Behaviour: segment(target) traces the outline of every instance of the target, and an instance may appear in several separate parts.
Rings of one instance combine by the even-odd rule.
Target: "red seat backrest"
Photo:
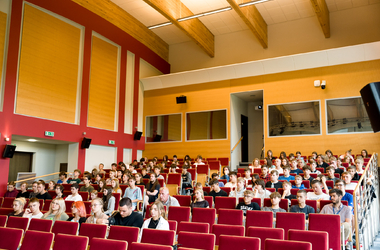
[[[169,174],[168,175],[167,184],[174,184],[180,186],[181,186],[182,180],[182,174],[178,173],[171,173]]]
[[[172,250],[172,247],[170,246],[158,245],[145,243],[141,243],[133,242],[128,249],[131,250]]]
[[[215,244],[215,235],[213,234],[196,233],[190,232],[181,232],[179,233],[178,234],[178,243],[181,247],[190,248],[200,249],[209,250],[214,250]]]
[[[40,231],[45,232],[50,232],[52,227],[53,221],[51,220],[43,219],[39,219],[33,218],[32,220],[31,218],[29,225],[28,230]]]
[[[5,197],[3,202],[2,204],[2,208],[13,208],[13,201],[16,199],[13,197]]]
[[[107,227],[107,225],[103,224],[96,224],[86,223],[82,223],[80,227],[79,234],[81,236],[86,236],[88,237],[90,242],[91,242],[91,239],[95,237],[104,239],[106,235]]]
[[[323,250],[328,250],[329,247],[328,242],[328,234],[327,232],[323,232],[307,230],[298,230],[292,229],[288,231],[288,239],[293,241],[297,241],[310,242],[312,245],[314,249]]]
[[[90,240],[90,249],[93,250],[113,249],[127,249],[127,247],[128,243],[125,241],[115,240],[100,238],[93,238],[91,239]]]
[[[20,250],[32,250],[36,249],[43,250],[50,250],[53,241],[54,235],[53,233],[35,231],[31,230],[27,230],[25,234],[23,240]]]
[[[54,245],[53,250],[67,250],[71,246],[75,246],[75,249],[86,250],[88,245],[88,238],[83,236],[70,235],[60,234],[56,234],[54,238]]]
[[[333,250],[339,250],[340,248],[341,241],[340,228],[340,216],[338,215],[324,214],[309,214],[309,230],[321,231],[325,231],[328,232],[329,236],[329,248]]]
[[[20,243],[21,239],[23,235],[23,231],[22,229],[10,228],[0,227],[0,249],[17,250]]]
[[[170,246],[174,245],[175,235],[175,231],[169,230],[164,230],[154,229],[144,228],[142,234],[141,243],[146,243],[162,245],[166,245]]]
[[[284,230],[281,228],[271,228],[253,227],[248,227],[248,231],[247,236],[250,237],[256,237],[261,239],[261,242],[265,242],[267,238],[268,239],[278,239],[283,240],[284,238]],[[261,244],[261,250],[264,250],[264,244]]]
[[[204,222],[210,224],[209,231],[211,231],[211,227],[215,222],[216,213],[216,209],[214,208],[193,208],[192,215],[192,222]]]
[[[29,221],[29,219],[25,217],[22,217],[10,216],[8,219],[6,227],[12,228],[16,228],[21,229],[25,231],[27,228]]]
[[[219,209],[223,208],[228,209],[235,209],[236,205],[236,198],[234,197],[217,197],[219,196],[215,197],[215,208],[217,212],[218,213],[219,213]]]
[[[225,157],[227,158],[225,158],[221,157],[223,158],[218,158],[218,159],[221,163],[222,166],[229,166],[229,158]]]
[[[265,250],[276,250],[280,249],[285,250],[312,250],[312,246],[310,243],[306,242],[289,241],[283,240],[269,239],[264,242],[266,243],[261,245],[265,245]]]
[[[56,220],[52,228],[52,234],[53,232],[56,236],[59,233],[72,235],[76,235],[79,227],[79,224],[76,222],[62,221]]]
[[[182,220],[183,221],[189,222],[190,216],[190,207],[182,207],[170,206],[169,208],[168,215],[168,219],[171,220],[177,221],[179,224]]]
[[[190,206],[191,200],[191,196],[189,195],[173,195],[173,197],[177,199],[181,207],[182,206]]]
[[[264,211],[248,210],[246,214],[246,236],[247,234],[248,228],[252,226],[257,227],[265,227],[272,228],[273,226],[273,212],[269,211]]]
[[[212,227],[212,233],[215,234],[216,238],[216,240],[215,245],[219,245],[219,239],[220,235],[227,235],[244,236],[245,230],[244,226],[242,225],[228,225],[218,224],[214,224]]]
[[[132,242],[137,242],[140,229],[136,227],[116,226],[111,226],[110,229],[108,239],[117,240],[127,241],[128,243],[128,249],[131,249],[131,246],[130,248]]]
[[[247,237],[238,236],[220,235],[219,240],[219,250],[241,249],[246,249],[259,250],[260,248],[260,242],[261,240],[259,238]]]
[[[185,231],[190,232],[205,233],[209,233],[209,228],[210,228],[208,223],[196,222],[189,222],[181,221],[178,226],[178,232]]]
[[[243,210],[229,209],[219,209],[218,218],[218,224],[237,225],[243,225]]]
[[[305,214],[303,213],[295,213],[281,212],[277,212],[276,215],[276,228],[280,228],[284,229],[285,235],[285,240],[288,239],[288,230],[290,229],[294,229],[305,230]]]
[[[222,187],[220,188],[227,193],[228,196],[231,191],[231,187]],[[222,181],[224,180],[220,180],[218,181]]]
[[[5,227],[7,220],[8,217],[5,215],[0,215],[0,228],[3,227]]]

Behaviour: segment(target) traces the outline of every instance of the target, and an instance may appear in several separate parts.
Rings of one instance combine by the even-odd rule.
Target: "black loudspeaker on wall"
[[[13,158],[13,156],[15,152],[16,146],[14,145],[6,145],[3,153],[3,158]]]
[[[136,131],[134,135],[134,140],[140,140],[142,135],[142,132],[138,131]]]
[[[363,101],[365,107],[371,123],[372,128],[375,133],[380,131],[380,82],[374,82],[368,84],[360,90],[360,93],[362,97]]]
[[[86,149],[89,148],[91,143],[92,139],[88,138],[83,138],[81,146],[82,149]]]
[[[184,95],[177,97],[176,96],[176,100],[177,104],[186,103],[187,101],[186,96],[182,96]]]

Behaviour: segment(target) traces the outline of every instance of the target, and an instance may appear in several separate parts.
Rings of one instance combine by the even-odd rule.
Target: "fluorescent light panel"
[[[201,13],[186,17],[177,19],[178,22],[184,21],[201,17],[213,14],[216,14],[221,12],[228,11],[232,9],[232,7],[224,7],[226,8],[222,8]],[[270,1],[268,0],[255,0],[257,1],[253,1],[245,3],[239,4],[239,7],[245,7],[247,6],[265,2]],[[165,22],[167,23],[156,24],[158,25],[149,26],[148,29],[153,29],[166,26],[172,24],[171,22]]]

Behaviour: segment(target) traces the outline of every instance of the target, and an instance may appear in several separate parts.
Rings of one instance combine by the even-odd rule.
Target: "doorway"
[[[248,136],[248,117],[244,115],[241,115],[241,134],[242,138],[241,145],[241,161],[244,162],[248,162],[248,151],[249,153],[248,146],[249,139]]]
[[[31,172],[32,170],[33,153],[25,152],[18,152],[16,151],[13,156],[14,157],[10,159],[8,181],[16,181],[17,179],[17,174],[20,172]]]

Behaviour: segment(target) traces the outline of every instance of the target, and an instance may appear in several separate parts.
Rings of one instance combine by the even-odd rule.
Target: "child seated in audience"
[[[292,186],[290,182],[286,181],[285,180],[282,184],[283,190],[282,199],[288,199],[289,205],[290,207],[291,203],[291,199],[296,199],[296,195],[291,194],[291,190]]]
[[[244,179],[246,184],[248,184],[249,180],[251,180],[251,172],[250,168],[246,168],[244,171]]]
[[[145,168],[142,168],[141,172],[143,180],[144,179],[149,179],[149,175],[147,170],[148,169],[144,167]]]
[[[227,183],[226,183],[225,187],[229,187],[236,188],[237,174],[236,172],[232,171],[231,173],[230,171],[229,177],[230,181]]]
[[[40,210],[40,206],[39,199],[35,198],[30,199],[28,204],[28,208],[26,208],[24,212],[23,217],[26,217],[30,219],[35,218],[40,219],[43,215],[43,214]]]
[[[220,179],[220,178],[218,173],[213,173],[211,177],[211,179],[217,179],[219,182],[219,187],[224,187],[224,183],[218,180]]]
[[[356,187],[357,183],[350,182],[352,181],[352,175],[348,172],[343,172],[341,176],[341,179],[344,180],[344,181],[346,185],[346,190],[354,190]]]
[[[67,173],[65,172],[60,172],[59,177],[59,181],[58,179],[57,184],[67,184],[67,179],[68,181],[67,177]]]
[[[237,203],[239,199],[239,197],[244,197],[244,193],[245,189],[244,184],[245,186],[245,182],[244,178],[240,177],[237,180],[237,186],[234,190],[230,192],[229,197],[236,197]]]
[[[136,173],[135,175],[136,181],[136,185],[144,185],[145,187],[145,183],[143,181],[142,174],[140,173]]]
[[[291,187],[295,189],[299,189],[301,190],[306,189],[304,185],[303,183],[302,185],[303,178],[302,180],[302,176],[298,175],[296,175],[295,178],[295,185],[294,185]]]
[[[81,175],[81,171],[79,169],[75,169],[73,173],[74,176],[73,177],[71,180],[70,179],[68,184],[72,184],[75,183],[80,184],[81,180],[79,177]]]
[[[310,200],[317,200],[317,207],[318,211],[316,212],[319,212],[319,206],[320,208],[319,201],[322,200],[329,200],[330,198],[330,196],[322,191],[322,183],[318,180],[314,180],[311,182],[311,186],[313,190],[313,192],[308,192],[307,195],[307,199]]]
[[[222,179],[226,179],[228,183],[229,181],[229,171],[230,173],[229,167],[225,166],[224,168],[223,166],[223,173],[221,177],[219,178]]]
[[[159,179],[164,179],[164,178],[161,174],[160,176],[161,170],[161,166],[159,163],[159,165],[154,167],[154,172],[156,175],[158,180]]]
[[[246,216],[246,211],[249,210],[260,210],[260,206],[255,202],[252,202],[253,194],[253,192],[249,190],[245,190],[247,191],[244,191],[244,201],[237,204],[236,209],[243,210],[244,216]]]
[[[212,196],[214,201],[215,201],[215,197],[220,197],[218,196],[227,197],[228,195],[225,191],[220,188],[218,179],[215,178],[211,180],[209,184],[211,188],[211,193],[210,191],[209,196]]]
[[[283,169],[283,175],[278,178],[280,180],[287,180],[285,181],[295,180],[294,176],[291,176],[290,173],[290,168],[289,166],[285,166]]]
[[[111,170],[109,173],[109,177],[110,178],[106,179],[106,184],[109,186],[111,186],[112,179],[114,179],[116,175],[117,174],[115,170]]]
[[[319,174],[316,179],[317,180],[318,180],[322,183],[324,191],[325,190],[331,189],[331,187],[328,187],[326,183],[326,176],[322,175],[324,174]]]
[[[281,174],[283,173],[283,169],[281,165],[282,163],[281,159],[276,159],[275,162],[275,170],[279,173],[277,174]]]
[[[334,174],[335,174],[335,170],[333,166],[330,166],[326,168],[326,170],[327,174],[328,174],[326,178],[327,180],[331,180],[335,182],[338,178],[336,178]]]
[[[271,181],[267,182],[265,185],[265,187],[270,188],[275,188],[277,192],[278,188],[282,188],[282,183],[278,181],[278,179],[279,175],[277,170],[272,170],[271,173]]]
[[[296,198],[298,202],[299,203],[290,207],[290,212],[299,213],[304,213],[307,220],[310,213],[315,213],[315,212],[314,208],[306,204],[307,193],[306,190],[298,190]]]
[[[96,199],[94,198],[98,198],[98,191],[97,190],[93,190],[90,194],[90,201]]]
[[[322,173],[320,171],[316,169],[317,165],[317,163],[313,160],[308,161],[310,162],[310,165],[311,173],[319,174],[318,175]]]
[[[254,198],[260,198],[261,200],[261,206],[263,206],[265,197],[266,198],[270,198],[269,197],[271,193],[271,192],[265,189],[265,182],[261,179],[258,180],[257,179],[254,185],[253,194]]]
[[[303,177],[304,180],[309,180],[310,182],[314,180],[314,178],[310,176],[311,170],[311,168],[310,167],[306,165],[306,166],[303,167],[304,176]]]
[[[264,180],[265,184],[266,183],[270,181],[270,177],[269,170],[267,165],[262,165],[261,170],[260,179]]]
[[[272,193],[271,193],[270,197],[272,205],[271,207],[264,207],[263,206],[262,211],[272,211],[273,213],[273,217],[276,218],[276,213],[279,212],[285,212],[287,211],[279,207],[279,204],[281,200],[281,196],[278,192],[274,192]]]
[[[13,198],[17,197],[18,193],[19,193],[17,189],[14,187],[16,186],[15,182],[11,181],[13,182],[9,182],[7,187],[7,191],[5,193],[4,197],[15,197]]]
[[[169,173],[177,173],[176,168],[177,170],[177,165],[175,164],[171,164],[170,168],[169,169]]]
[[[66,200],[69,201],[83,201],[82,198],[82,196],[78,193],[79,189],[79,185],[76,183],[75,183],[71,185],[71,192],[72,194],[67,197]]]
[[[302,169],[297,168],[298,163],[297,160],[298,159],[293,159],[291,162],[290,174],[291,173],[293,173],[299,175],[297,174],[303,173]]]

